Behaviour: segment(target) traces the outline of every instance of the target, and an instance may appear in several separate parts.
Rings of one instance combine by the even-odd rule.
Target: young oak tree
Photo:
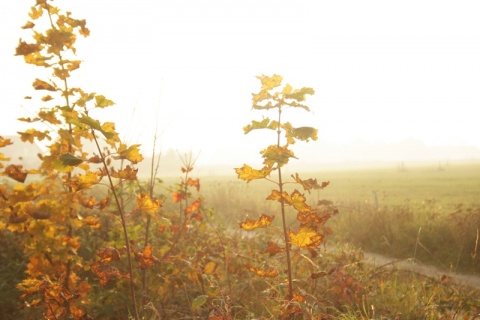
[[[305,195],[296,188],[290,193],[285,188],[287,184],[296,184],[309,193],[313,189],[322,189],[329,185],[328,181],[319,184],[316,179],[301,179],[298,173],[290,177],[294,180],[286,181],[281,169],[293,158],[297,159],[290,147],[298,141],[304,141],[317,140],[317,129],[310,127],[295,127],[289,122],[283,119],[284,113],[289,109],[310,111],[309,107],[304,104],[307,96],[314,94],[314,89],[306,87],[295,89],[289,84],[280,87],[283,79],[280,75],[267,76],[263,75],[257,77],[261,82],[261,90],[257,93],[252,95],[252,109],[266,111],[276,111],[275,119],[264,118],[260,121],[253,121],[243,128],[245,134],[255,130],[272,130],[275,135],[275,143],[260,152],[264,160],[262,169],[255,169],[246,164],[235,170],[239,178],[248,182],[259,179],[268,180],[277,186],[266,199],[279,202],[282,221],[283,244],[279,244],[272,241],[268,241],[268,248],[262,253],[267,253],[272,256],[285,252],[286,256],[288,286],[286,299],[289,303],[280,316],[281,319],[287,319],[302,314],[302,310],[298,308],[294,302],[304,301],[305,297],[294,286],[292,266],[293,254],[298,255],[301,249],[314,250],[324,242],[325,236],[331,232],[329,228],[324,227],[325,222],[338,211],[328,203],[318,208],[314,208],[307,204]],[[269,226],[275,216],[263,214],[257,219],[247,219],[240,223],[240,227],[247,231]],[[279,271],[274,268],[268,267],[263,269],[248,265],[247,268],[259,276],[273,278],[278,276]],[[287,207],[291,207],[296,214],[297,225],[293,227],[287,226]],[[278,172],[277,179],[273,180],[269,177],[274,171]]]

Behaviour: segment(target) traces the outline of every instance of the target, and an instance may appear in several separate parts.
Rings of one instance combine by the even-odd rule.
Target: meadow
[[[402,167],[393,165],[379,168],[339,169],[305,173],[306,176],[314,177],[321,181],[330,181],[328,188],[313,191],[309,199],[312,206],[320,200],[331,200],[341,213],[328,222],[334,233],[328,241],[352,244],[362,249],[401,259],[410,258],[439,267],[446,272],[463,272],[473,274],[480,274],[478,260],[473,261],[472,257],[477,245],[477,233],[480,226],[480,163],[464,161],[440,165],[436,163],[407,164]],[[215,208],[218,216],[225,217],[225,221],[241,221],[248,215],[270,212],[276,212],[274,204],[264,201],[264,195],[269,195],[271,184],[265,181],[255,181],[248,184],[237,181],[232,177],[212,178],[204,177],[203,181],[204,195],[208,204]]]

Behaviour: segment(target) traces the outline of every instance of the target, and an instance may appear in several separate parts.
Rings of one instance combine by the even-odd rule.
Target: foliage
[[[270,257],[285,253],[285,259],[287,267],[286,275],[288,280],[288,287],[285,296],[286,306],[279,316],[282,319],[293,319],[303,314],[303,310],[297,305],[306,300],[305,293],[299,288],[294,288],[294,272],[292,264],[297,263],[297,270],[301,268],[299,261],[303,250],[314,252],[324,242],[325,236],[331,233],[330,229],[323,226],[337,210],[326,200],[319,208],[314,208],[307,204],[305,195],[296,189],[290,192],[285,190],[287,184],[297,184],[309,193],[313,190],[324,189],[330,182],[318,183],[316,179],[301,179],[298,173],[292,176],[293,180],[286,183],[281,169],[293,158],[297,158],[289,147],[299,141],[317,140],[317,129],[310,127],[295,127],[289,122],[283,122],[282,114],[288,109],[297,108],[311,111],[304,103],[306,96],[314,94],[314,90],[310,88],[293,89],[291,85],[287,84],[280,88],[283,79],[280,75],[264,76],[257,77],[262,83],[260,92],[252,95],[252,108],[258,110],[268,110],[272,109],[277,112],[277,119],[264,118],[260,121],[253,121],[243,128],[245,134],[258,129],[273,130],[276,134],[276,144],[271,145],[260,152],[264,160],[262,169],[255,169],[246,164],[235,170],[239,178],[248,182],[259,179],[265,179],[275,184],[279,188],[272,190],[266,200],[279,202],[283,229],[283,244],[268,241],[268,248],[262,253],[268,253]],[[248,218],[239,226],[248,232],[258,228],[267,228],[276,216],[263,214],[256,220]],[[262,268],[247,266],[248,270],[261,277],[276,278],[280,272],[267,264]],[[296,211],[297,227],[287,226],[287,206]],[[278,171],[278,180],[274,181],[269,178],[273,171]]]

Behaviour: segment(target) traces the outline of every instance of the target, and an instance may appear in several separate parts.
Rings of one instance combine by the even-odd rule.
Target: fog
[[[199,154],[198,164],[206,167],[220,164],[233,167],[262,160],[258,152],[275,141],[272,135],[254,132],[244,135],[241,127],[266,115],[251,110],[251,93],[259,91],[260,85],[256,75],[278,73],[294,87],[312,86],[317,93],[306,101],[313,111],[285,114],[294,126],[312,126],[319,129],[319,140],[293,147],[300,160],[294,161],[308,166],[361,163],[398,163],[402,161],[426,161],[479,160],[480,145],[478,120],[480,116],[480,21],[476,15],[480,10],[480,2],[462,0],[434,2],[425,0],[411,1],[245,1],[238,3],[223,1],[174,1],[140,0],[133,4],[109,0],[98,1],[86,0],[76,2],[56,0],[58,7],[72,11],[73,17],[86,19],[91,32],[91,37],[78,40],[77,53],[83,63],[71,80],[74,85],[102,94],[115,101],[118,105],[94,115],[104,121],[115,121],[121,137],[129,143],[140,143],[145,156],[151,153],[156,130],[159,150],[165,155],[171,150]],[[25,128],[16,118],[31,115],[39,106],[37,101],[24,101],[23,96],[33,95],[31,84],[35,77],[48,76],[43,69],[25,64],[21,57],[12,56],[19,38],[29,39],[29,32],[19,29],[27,20],[28,7],[34,4],[27,1],[4,7],[0,13],[0,91],[4,113],[0,119],[0,135],[12,135]]]

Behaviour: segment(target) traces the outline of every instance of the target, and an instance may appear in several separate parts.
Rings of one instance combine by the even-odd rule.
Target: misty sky
[[[73,73],[72,84],[104,95],[118,103],[109,113],[97,114],[104,121],[115,121],[120,134],[130,143],[140,143],[150,151],[156,125],[162,149],[200,150],[208,155],[230,144],[253,153],[273,142],[270,136],[255,132],[244,137],[242,129],[252,119],[261,119],[262,113],[251,110],[251,94],[260,88],[256,75],[278,73],[294,87],[312,86],[317,93],[306,101],[314,113],[299,112],[290,119],[297,126],[311,125],[318,128],[321,142],[334,145],[362,141],[368,143],[394,143],[409,139],[419,140],[430,146],[480,146],[480,1],[447,0],[320,1],[249,0],[237,1],[215,0],[177,0],[173,1],[151,0],[125,1],[99,0],[54,1],[59,7],[72,11],[74,17],[86,19],[92,35],[77,41],[78,56],[83,62],[80,69]],[[35,77],[41,77],[45,70],[24,63],[22,58],[13,56],[19,38],[28,39],[30,33],[19,28],[28,20],[27,10],[35,1],[10,1],[0,10],[0,92],[3,113],[0,119],[0,134],[9,135],[23,128],[16,118],[31,115],[40,105],[35,101],[27,101],[22,98],[33,93],[31,85]]]

